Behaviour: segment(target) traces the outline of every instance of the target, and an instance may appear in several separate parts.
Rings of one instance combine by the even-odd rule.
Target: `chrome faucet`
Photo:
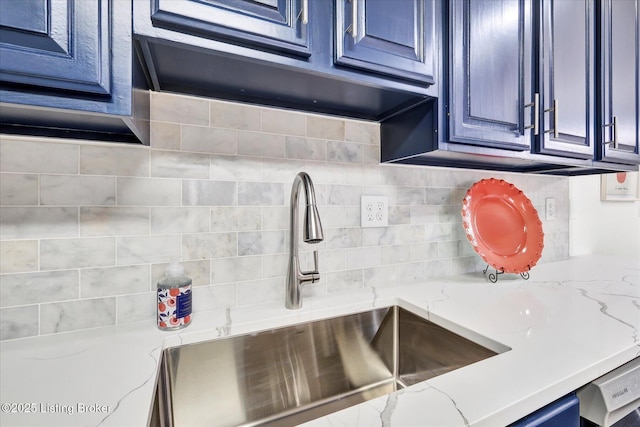
[[[318,252],[314,250],[314,270],[305,272],[301,271],[298,256],[298,201],[301,185],[304,186],[306,201],[303,229],[303,240],[308,243],[320,243],[324,237],[319,215],[316,205],[316,201],[314,187],[311,179],[307,173],[301,172],[296,175],[292,188],[290,203],[290,252],[289,263],[286,280],[286,287],[285,306],[289,309],[298,309],[302,306],[301,285],[307,282],[315,283],[321,278],[318,269]]]

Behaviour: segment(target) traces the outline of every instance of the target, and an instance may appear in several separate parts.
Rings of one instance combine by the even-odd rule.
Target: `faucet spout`
[[[290,207],[290,230],[289,261],[286,280],[286,287],[285,306],[289,309],[298,309],[302,306],[301,285],[308,282],[314,283],[320,280],[318,265],[318,253],[314,250],[314,270],[303,272],[300,268],[298,254],[299,250],[298,243],[298,201],[301,187],[304,188],[306,204],[303,227],[303,240],[308,243],[320,243],[324,237],[319,214],[317,210],[315,192],[312,180],[306,172],[300,172],[295,177],[291,192]]]

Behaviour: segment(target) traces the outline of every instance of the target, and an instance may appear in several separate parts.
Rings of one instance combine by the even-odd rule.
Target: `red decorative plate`
[[[506,181],[491,178],[478,181],[467,191],[462,208],[462,221],[467,237],[474,249],[486,262],[497,270],[509,273],[521,273],[529,271],[537,262],[542,254],[544,234],[542,228],[542,223],[534,206],[521,190]]]

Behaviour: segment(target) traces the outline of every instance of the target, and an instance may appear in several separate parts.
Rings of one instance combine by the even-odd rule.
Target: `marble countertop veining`
[[[444,326],[461,327],[509,347],[509,351],[396,392],[309,422],[307,426],[489,426],[506,425],[640,355],[640,261],[601,256],[586,256],[536,266],[527,282],[518,276],[503,275],[496,284],[488,283],[481,274],[460,276],[388,288],[381,287],[306,299],[301,310],[291,311],[276,303],[197,313],[189,328],[171,333],[160,331],[150,322],[1,342],[0,347],[0,426],[144,426],[148,423],[161,350],[166,347],[255,331],[395,304],[407,305]]]

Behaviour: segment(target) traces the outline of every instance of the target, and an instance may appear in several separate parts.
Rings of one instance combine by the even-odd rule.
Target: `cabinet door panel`
[[[527,150],[531,145],[531,132],[524,129],[533,121],[533,109],[524,107],[533,100],[531,63],[532,55],[531,18],[531,2],[526,0],[479,1],[456,0],[451,3],[450,91],[449,96],[450,120],[449,139],[453,141],[520,150]]]
[[[541,81],[540,134],[537,151],[543,153],[551,153],[591,159],[594,155],[594,135],[593,131],[594,115],[594,70],[595,12],[592,0],[544,0],[542,4],[542,13],[540,37],[541,51],[539,72]]]
[[[109,23],[109,0],[5,0],[1,2],[0,25],[0,81],[28,85],[48,89],[61,89],[101,95],[111,94],[110,82],[111,60],[109,45],[110,30]]]
[[[603,107],[601,128],[602,148],[601,153],[604,160],[617,161],[628,163],[640,163],[638,147],[640,136],[640,23],[640,6],[637,0],[608,1],[603,2],[602,25],[603,30],[602,51],[603,68],[602,95]],[[615,117],[616,127],[606,125],[614,123]],[[603,144],[606,142],[615,140],[615,143]]]
[[[314,0],[262,0],[152,0],[152,18],[154,25],[196,34],[201,36],[224,40],[230,40],[257,47],[303,56],[310,56],[308,29],[308,23],[303,22],[302,8]]]
[[[434,84],[434,9],[435,5],[433,0],[404,0],[400,1],[384,0],[337,0],[336,49],[335,63],[363,69],[401,78],[430,84]],[[352,32],[356,27],[355,38]]]

